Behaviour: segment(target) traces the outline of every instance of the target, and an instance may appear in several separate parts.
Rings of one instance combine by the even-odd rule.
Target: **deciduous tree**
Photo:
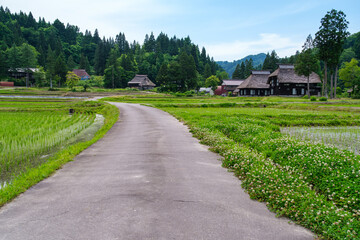
[[[343,67],[340,69],[339,73],[340,79],[344,81],[346,87],[351,87],[353,90],[353,94],[359,95],[360,83],[360,67],[358,66],[359,62],[355,59],[353,59],[349,62],[345,62]]]
[[[213,75],[209,77],[205,80],[205,83],[206,87],[211,87],[212,90],[215,91],[220,83],[220,80],[215,76]]]
[[[76,84],[80,81],[80,77],[77,76],[74,72],[70,71],[68,71],[66,75],[66,85],[71,89],[73,89]]]

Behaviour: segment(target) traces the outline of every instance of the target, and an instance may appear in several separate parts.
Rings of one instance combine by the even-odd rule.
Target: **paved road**
[[[83,152],[72,162],[66,165],[54,175],[36,185],[0,210],[0,240],[22,239],[132,239],[227,239],[287,239],[315,239],[310,232],[298,226],[288,223],[287,219],[276,218],[274,214],[268,211],[264,204],[249,199],[248,195],[241,188],[239,180],[221,166],[218,155],[211,152],[192,137],[187,128],[168,114],[156,109],[142,106],[116,103],[121,111],[121,118],[104,138]]]

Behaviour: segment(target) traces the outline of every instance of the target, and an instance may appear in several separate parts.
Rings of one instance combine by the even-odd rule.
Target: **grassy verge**
[[[105,122],[101,129],[97,132],[92,140],[85,142],[81,142],[74,145],[69,146],[57,153],[52,157],[45,163],[35,168],[33,168],[25,172],[13,179],[11,184],[4,187],[0,190],[0,206],[2,206],[13,199],[20,194],[24,192],[29,188],[35,184],[48,177],[55,171],[60,168],[66,163],[73,160],[73,158],[85,149],[103,137],[106,133],[113,125],[117,120],[119,116],[119,111],[115,106],[108,104],[101,107],[98,107],[96,113],[102,114],[105,118]],[[86,110],[81,103],[80,103],[75,106],[76,111],[86,111]],[[96,102],[92,103],[95,107]]]
[[[164,108],[169,112],[187,124],[195,136],[205,144],[210,145],[211,149],[224,157],[223,166],[231,169],[242,181],[242,185],[247,191],[251,198],[266,202],[267,206],[279,215],[288,217],[295,222],[308,228],[322,237],[328,239],[359,239],[360,219],[359,202],[360,170],[360,157],[346,151],[321,145],[304,142],[284,136],[279,132],[279,126],[303,125],[308,126],[314,123],[321,125],[347,125],[358,124],[359,114],[336,112],[316,112],[308,111],[252,108],[248,109],[221,108],[215,109],[196,109]]]

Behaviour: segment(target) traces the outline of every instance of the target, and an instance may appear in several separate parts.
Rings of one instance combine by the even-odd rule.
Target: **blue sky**
[[[268,1],[262,0],[249,1],[221,0],[95,0],[64,0],[60,1],[44,0],[1,0],[0,4],[14,12],[31,12],[36,18],[40,16],[51,22],[57,18],[66,24],[68,23],[79,26],[81,31],[89,30],[93,33],[96,28],[101,36],[114,37],[120,32],[124,32],[129,41],[136,40],[142,44],[145,34],[153,32],[157,36],[161,31],[171,36],[175,35],[180,38],[188,36],[200,47],[205,46],[209,54],[217,61],[224,60],[231,61],[243,58],[248,55],[275,50],[280,57],[289,56],[300,50],[303,43],[310,33],[314,36],[320,25],[321,18],[332,9],[342,10],[347,16],[349,23],[349,33],[355,33],[360,31],[360,0],[310,0],[294,1],[272,0]]]

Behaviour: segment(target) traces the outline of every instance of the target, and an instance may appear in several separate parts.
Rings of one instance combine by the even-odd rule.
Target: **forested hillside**
[[[253,55],[249,55],[239,60],[234,60],[233,62],[223,61],[217,61],[217,62],[231,77],[237,66],[238,64],[240,65],[247,60],[248,62],[251,58],[252,60],[252,66],[255,68],[259,68],[259,65],[262,65],[265,59],[266,55],[265,53],[259,53],[261,54]]]
[[[66,25],[58,19],[52,23],[46,22],[45,18],[34,19],[32,13],[11,13],[9,9],[0,7],[0,75],[1,79],[8,78],[8,69],[39,67],[45,77],[39,77],[33,84],[40,86],[49,86],[49,79],[53,79],[60,87],[64,84],[66,73],[74,69],[85,69],[90,75],[104,76],[104,87],[127,88],[127,82],[133,78],[135,74],[145,74],[163,90],[178,91],[184,91],[202,86],[206,78],[220,73],[221,68],[216,63],[207,53],[205,48],[201,49],[191,41],[190,37],[183,38],[169,37],[163,32],[156,36],[152,33],[146,35],[143,44],[135,41],[130,43],[126,40],[125,33],[120,32],[113,38],[101,38],[97,29],[93,34],[87,30],[83,34],[78,27],[70,24]],[[160,76],[157,75],[162,68]]]

